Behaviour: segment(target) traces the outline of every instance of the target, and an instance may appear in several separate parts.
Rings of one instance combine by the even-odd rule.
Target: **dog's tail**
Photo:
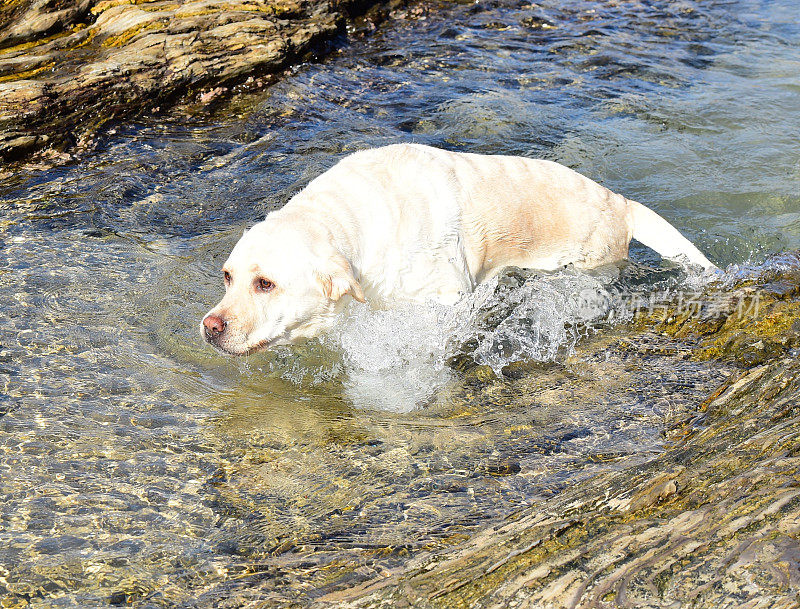
[[[685,258],[692,264],[698,265],[706,269],[713,269],[718,268],[704,256],[700,251],[673,226],[655,212],[643,205],[635,201],[629,200],[633,223],[633,237],[640,242],[666,258]]]

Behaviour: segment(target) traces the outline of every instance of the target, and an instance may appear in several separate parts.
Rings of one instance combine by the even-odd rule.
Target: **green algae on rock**
[[[639,329],[650,328],[654,332],[690,341],[692,345],[692,357],[698,359],[725,359],[743,366],[752,366],[783,356],[800,345],[800,259],[796,253],[780,255],[755,275],[748,274],[725,285],[710,286],[696,301],[698,306],[688,308],[684,302],[667,302],[656,311],[640,316],[636,324]]]

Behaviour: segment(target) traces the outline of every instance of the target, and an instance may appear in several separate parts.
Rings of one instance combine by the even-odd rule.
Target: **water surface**
[[[709,364],[664,365],[657,357],[632,358],[608,347],[626,328],[608,323],[607,310],[587,320],[570,303],[585,288],[602,294],[615,274],[528,277],[483,294],[512,321],[487,328],[463,327],[449,310],[354,311],[324,342],[230,361],[201,344],[198,321],[223,293],[219,267],[242,231],[348,152],[371,146],[411,141],[476,152],[517,154],[554,159],[654,208],[674,223],[720,266],[759,263],[769,253],[800,247],[800,72],[798,10],[791,0],[706,2],[549,0],[535,3],[497,1],[441,5],[398,13],[379,33],[354,37],[324,62],[301,65],[272,87],[209,112],[189,109],[116,129],[92,155],[75,165],[12,177],[0,189],[0,384],[0,599],[37,606],[213,606],[257,600],[276,605],[307,601],[402,565],[414,552],[444,547],[608,468],[634,468],[662,450],[664,417],[699,401],[725,371]],[[464,372],[451,358],[471,338],[473,354],[502,375]],[[653,253],[634,248],[638,262],[659,265]],[[647,274],[642,289],[656,290],[663,278]],[[516,372],[503,366],[521,359],[534,361]]]

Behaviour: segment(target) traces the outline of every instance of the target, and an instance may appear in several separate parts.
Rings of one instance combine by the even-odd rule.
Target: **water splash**
[[[590,332],[592,324],[610,318],[619,320],[628,318],[618,310],[617,300],[608,283],[615,276],[602,273],[591,275],[569,269],[552,274],[533,274],[515,270],[481,287],[488,295],[480,297],[481,301],[462,333],[467,340],[470,332],[477,333],[477,343],[472,356],[476,363],[490,366],[498,376],[508,364],[522,361],[552,362],[572,354],[578,341]]]
[[[619,268],[611,266],[591,274],[571,269],[545,274],[511,268],[481,286],[452,307],[433,303],[404,305],[388,310],[375,310],[363,305],[355,305],[345,312],[334,329],[322,341],[323,345],[342,353],[345,392],[356,406],[403,412],[410,410],[428,400],[453,377],[452,358],[469,359],[471,364],[488,365],[499,377],[508,364],[524,361],[551,362],[561,360],[573,353],[578,342],[598,325],[630,320],[631,314],[623,305],[611,282],[620,279]]]
[[[432,303],[424,305],[408,304],[388,310],[374,310],[366,306],[355,305],[345,312],[334,330],[323,339],[323,343],[341,352],[346,373],[344,382],[345,394],[357,407],[376,408],[404,413],[425,401],[451,378],[452,374],[445,361],[448,341],[454,319],[452,308]]]

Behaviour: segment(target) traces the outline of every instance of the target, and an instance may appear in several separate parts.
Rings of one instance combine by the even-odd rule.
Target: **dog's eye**
[[[257,290],[264,292],[268,292],[272,290],[275,286],[274,282],[265,278],[260,278],[257,282]]]
[[[229,284],[231,281],[231,274],[227,271],[223,271],[223,277],[225,284]]]

